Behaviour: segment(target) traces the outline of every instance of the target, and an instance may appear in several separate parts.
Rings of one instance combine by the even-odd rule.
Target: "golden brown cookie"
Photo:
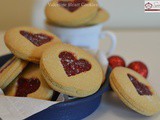
[[[51,46],[54,46],[56,43],[61,42],[56,36],[51,33],[44,30],[39,29],[30,27],[16,27],[18,28],[14,28],[7,31],[5,35],[5,42],[6,46],[10,49],[13,54],[19,58],[36,63],[39,63],[39,61],[44,50]]]
[[[98,2],[97,4],[96,0],[52,0],[52,1],[48,3],[46,7],[45,12],[47,19],[53,23],[58,25],[61,26],[72,27],[76,27],[84,25],[96,16],[98,9]]]
[[[30,63],[18,77],[7,87],[5,91],[5,95],[9,96],[24,97],[28,97],[40,99],[47,100],[51,100],[52,97],[54,92],[48,85],[44,79],[41,75],[40,70],[38,65]]]
[[[94,25],[102,23],[108,20],[109,18],[109,13],[103,9],[101,8],[99,8],[98,11],[97,15],[85,25]]]
[[[118,95],[123,102],[129,107],[133,110],[143,115],[150,116],[155,114],[160,111],[160,99],[157,94],[146,79],[139,74],[132,70],[127,68],[122,67],[118,67],[114,69],[113,70],[110,76],[110,82],[111,86],[113,89]]]
[[[25,61],[15,57],[12,58],[5,64],[0,68],[0,88],[3,89],[7,87],[22,71],[26,66],[28,62]]]
[[[42,58],[40,63],[42,74],[46,80],[49,85],[55,90],[64,94],[77,97],[83,97],[88,96],[96,92],[100,87],[102,83],[104,77],[102,69],[97,61],[89,54],[83,50],[77,47],[67,44],[57,44],[53,47],[48,49],[43,53]]]

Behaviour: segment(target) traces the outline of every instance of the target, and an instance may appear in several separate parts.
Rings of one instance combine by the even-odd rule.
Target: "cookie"
[[[0,68],[0,88],[3,89],[7,87],[22,71],[26,66],[28,62],[25,61],[15,57],[12,58],[7,62]]]
[[[102,83],[104,77],[102,69],[97,61],[89,54],[85,51],[77,47],[67,44],[56,44],[55,46],[46,50],[43,54],[40,63],[40,67],[43,75],[49,85],[55,90],[61,93],[76,97],[83,97],[88,96],[96,92],[100,87]]]
[[[28,97],[40,99],[47,100],[51,100],[52,97],[54,92],[48,85],[42,76],[40,72],[40,69],[38,65],[31,63],[29,63],[22,73],[7,87],[5,91],[5,95],[9,96],[24,97]]]
[[[109,18],[109,13],[103,9],[101,8],[99,8],[98,11],[97,15],[90,21],[85,25],[94,25],[102,23],[108,20]]]
[[[61,42],[56,36],[51,33],[47,32],[47,31],[35,28],[29,27],[16,27],[18,28],[14,28],[7,31],[5,35],[5,43],[6,45],[16,57],[29,61],[36,63],[39,63],[40,59],[42,54],[45,49],[51,46],[54,46],[56,43]]]
[[[117,93],[119,97],[128,107],[137,112],[143,115],[147,116],[151,116],[155,114],[160,111],[160,99],[157,94],[146,79],[142,76],[136,72],[130,69],[122,67],[118,67],[114,69],[113,70],[110,76],[110,83],[113,90]]]
[[[48,3],[46,7],[45,12],[47,19],[53,23],[58,25],[61,26],[72,27],[76,27],[81,26],[88,22],[96,16],[98,9],[98,2],[97,4],[96,0],[63,0],[52,0],[52,1]]]

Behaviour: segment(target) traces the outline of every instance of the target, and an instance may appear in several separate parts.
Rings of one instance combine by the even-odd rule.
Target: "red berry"
[[[131,63],[130,63],[128,67],[129,68],[137,72],[143,76],[143,77],[147,78],[148,74],[148,69],[146,65],[142,62],[138,61],[136,61]]]
[[[108,58],[109,64],[109,65],[113,70],[115,67],[119,67],[120,66],[125,67],[126,66],[125,62],[123,58],[119,56],[112,56]]]

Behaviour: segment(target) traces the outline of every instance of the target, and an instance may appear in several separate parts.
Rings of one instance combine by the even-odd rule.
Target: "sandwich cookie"
[[[12,58],[7,62],[0,68],[0,88],[3,89],[7,87],[22,71],[26,66],[28,62],[25,61],[15,57]]]
[[[103,9],[101,8],[99,8],[98,11],[97,15],[90,21],[85,25],[94,25],[102,23],[108,20],[109,18],[109,13]]]
[[[16,27],[18,28],[14,28],[7,31],[5,35],[5,43],[6,45],[16,57],[29,61],[36,63],[39,63],[40,59],[42,54],[45,49],[51,46],[54,46],[56,43],[61,42],[56,36],[51,33],[47,32],[47,31],[35,28],[29,27]]]
[[[133,110],[143,115],[147,116],[151,116],[155,114],[160,111],[160,99],[157,94],[146,79],[142,76],[136,72],[130,69],[122,67],[118,67],[114,69],[113,70],[110,76],[110,83],[112,88],[117,94],[122,101],[129,107]]]
[[[28,65],[20,75],[5,89],[5,95],[9,96],[24,97],[28,97],[40,99],[47,100],[51,100],[52,97],[54,92],[48,85],[44,79],[41,75],[40,70],[38,65],[31,63],[28,64]]]
[[[46,50],[43,54],[41,59],[40,66],[42,73],[43,76],[46,80],[49,85],[55,90],[61,93],[76,97],[83,97],[88,96],[96,92],[100,87],[104,78],[104,75],[102,69],[99,64],[91,55],[79,48],[68,44],[56,44],[55,46]]]
[[[63,0],[53,0],[47,4],[45,11],[46,16],[48,20],[57,25],[61,26],[72,27],[76,27],[84,25],[96,16],[98,9],[98,2],[97,4],[96,0]]]

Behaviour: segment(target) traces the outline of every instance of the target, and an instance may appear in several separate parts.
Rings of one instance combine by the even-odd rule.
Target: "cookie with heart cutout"
[[[56,44],[55,46],[46,50],[43,54],[40,63],[40,67],[43,75],[49,85],[55,90],[61,93],[76,97],[83,97],[88,96],[96,92],[100,87],[103,81],[104,77],[104,75],[102,69],[99,64],[94,58],[93,56],[89,54],[85,51],[77,47],[67,44]]]
[[[3,89],[7,87],[22,71],[26,66],[28,63],[28,62],[15,57],[12,58],[5,64],[0,68],[0,88]]]
[[[53,91],[48,85],[45,80],[42,76],[40,72],[40,70],[39,65],[31,63],[30,62],[27,66],[19,76],[5,89],[5,95],[9,96],[24,97],[28,97],[40,99],[47,100],[51,100],[52,97],[54,93],[54,89]]]
[[[99,24],[104,22],[108,20],[109,18],[109,13],[105,10],[101,8],[99,8],[98,11],[97,15],[90,21],[87,23],[85,24],[89,26]]]
[[[14,28],[7,31],[5,35],[5,43],[6,45],[16,57],[29,61],[36,63],[39,63],[41,56],[44,50],[51,46],[54,46],[56,43],[61,42],[58,37],[57,37],[51,33],[44,30],[39,29],[30,27],[16,27],[18,28]]]
[[[60,26],[73,27],[83,26],[84,25],[96,16],[98,9],[98,4],[96,0],[53,0],[47,4],[45,11],[46,16],[48,20],[55,24]]]
[[[110,82],[112,89],[116,92],[119,97],[128,107],[137,112],[143,115],[147,116],[151,116],[155,114],[160,111],[160,99],[156,92],[154,90],[146,79],[142,76],[136,72],[130,69],[122,67],[118,67],[112,70],[110,77]]]

